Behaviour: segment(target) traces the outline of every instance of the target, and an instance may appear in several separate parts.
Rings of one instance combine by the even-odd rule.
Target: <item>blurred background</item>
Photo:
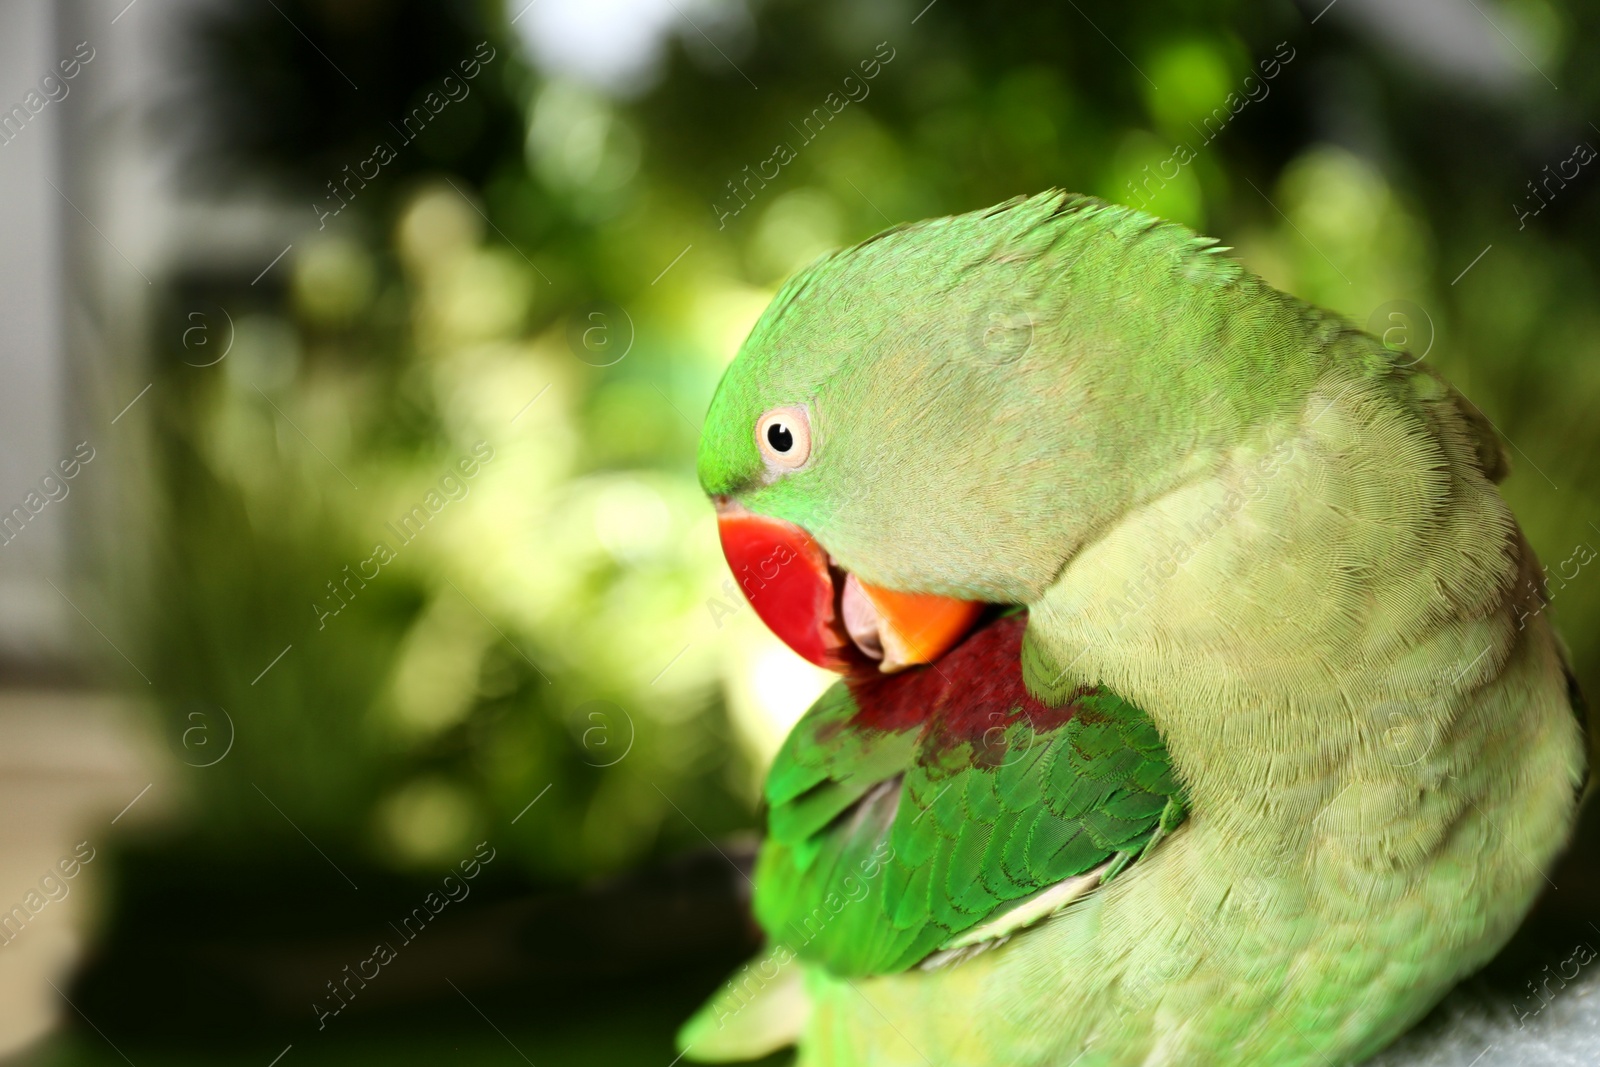
[[[1600,249],[1594,174],[1600,170],[1600,9],[1571,0],[1311,0],[1307,3],[970,4],[955,0],[62,0],[0,5],[0,831],[0,1054],[26,1064],[671,1063],[671,1031],[759,942],[742,909],[764,764],[822,680],[766,634],[733,590],[692,467],[700,421],[720,372],[781,280],[820,252],[896,224],[1060,186],[1147,208],[1215,235],[1277,286],[1334,309],[1441,367],[1513,444],[1508,496],[1551,574],[1551,607],[1591,694],[1600,688]],[[1556,880],[1590,901],[1598,884],[1579,873]]]

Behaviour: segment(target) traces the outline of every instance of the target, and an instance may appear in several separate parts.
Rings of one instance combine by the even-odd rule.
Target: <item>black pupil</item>
[[[787,453],[792,449],[794,441],[792,432],[781,422],[775,422],[769,426],[767,433],[767,439],[772,448],[779,453]]]

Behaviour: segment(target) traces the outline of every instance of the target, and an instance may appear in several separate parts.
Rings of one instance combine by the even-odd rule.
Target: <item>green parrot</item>
[[[898,227],[818,261],[788,282],[754,328],[711,400],[697,463],[731,568],[758,615],[798,653],[845,675],[795,726],[766,779],[767,837],[754,872],[754,909],[770,941],[679,1033],[685,1056],[708,1061],[752,1058],[798,1041],[801,1065],[1315,1065],[1357,1064],[1398,1035],[1503,946],[1532,904],[1572,829],[1586,776],[1586,733],[1566,656],[1545,615],[1541,569],[1495,485],[1508,467],[1489,421],[1433,370],[1331,314],[1275,290],[1190,229],[1090,197],[1052,191],[978,212]]]

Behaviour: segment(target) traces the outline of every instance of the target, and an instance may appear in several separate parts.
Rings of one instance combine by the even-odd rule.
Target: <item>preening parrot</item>
[[[1507,465],[1487,418],[1433,370],[1331,314],[1275,290],[1190,229],[1090,197],[1052,192],[973,213],[898,227],[814,263],[783,286],[728,369],[710,405],[697,462],[733,573],[759,616],[799,654],[846,675],[809,710],[780,749],[766,783],[767,835],[754,875],[754,908],[771,950],[735,974],[678,1035],[689,1059],[740,1060],[798,1041],[801,1065],[1316,1065],[1354,1064],[1381,1048],[1496,952],[1526,914],[1573,827],[1588,757],[1575,685],[1547,616],[1540,567],[1496,487]]]

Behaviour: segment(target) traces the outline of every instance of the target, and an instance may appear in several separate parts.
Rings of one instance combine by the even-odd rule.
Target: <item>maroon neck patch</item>
[[[997,619],[973,632],[934,663],[888,675],[856,671],[845,679],[859,711],[848,724],[851,729],[896,733],[915,728],[924,730],[922,749],[925,757],[970,744],[979,762],[1004,762],[1008,729],[1025,718],[1034,734],[1056,730],[1076,716],[1080,697],[1095,692],[1095,686],[1081,689],[1059,707],[1050,707],[1031,696],[1024,683],[1021,664],[1021,643],[1028,619],[1025,611]]]

